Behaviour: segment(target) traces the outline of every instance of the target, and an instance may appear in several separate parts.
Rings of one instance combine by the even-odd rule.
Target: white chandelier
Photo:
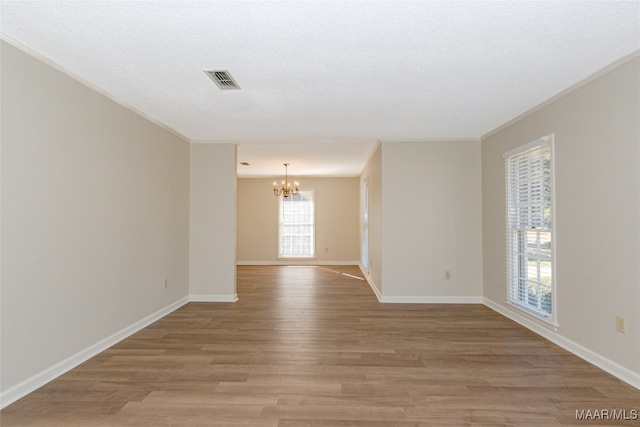
[[[284,163],[285,169],[285,179],[281,183],[280,188],[274,180],[273,187],[273,192],[276,197],[281,195],[286,198],[290,196],[294,196],[299,194],[299,183],[295,181],[293,189],[288,181],[288,169],[289,163]]]

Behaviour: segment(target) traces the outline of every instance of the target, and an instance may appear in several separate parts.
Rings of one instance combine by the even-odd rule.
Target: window
[[[298,195],[287,197],[280,197],[279,220],[279,257],[313,257],[315,245],[314,242],[314,202],[313,191],[300,191]]]
[[[550,135],[504,154],[506,175],[507,269],[507,296],[510,304],[550,323],[554,323],[553,245],[552,214],[552,149],[553,137]]]
[[[361,192],[361,224],[362,228],[361,253],[361,262],[363,267],[367,272],[369,269],[369,256],[368,251],[369,247],[368,236],[369,231],[368,220],[368,178],[362,181]]]

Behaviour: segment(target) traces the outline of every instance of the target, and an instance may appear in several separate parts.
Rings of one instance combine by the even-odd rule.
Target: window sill
[[[507,306],[521,314],[525,316],[530,320],[542,326],[557,332],[559,327],[552,315],[544,315],[535,311],[530,309],[524,305],[511,301],[507,301]]]

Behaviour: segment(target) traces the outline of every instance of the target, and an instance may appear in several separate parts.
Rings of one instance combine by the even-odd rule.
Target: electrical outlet
[[[451,279],[451,272],[450,270],[446,270],[444,274],[444,278],[447,280]]]
[[[623,316],[617,315],[616,318],[616,331],[624,334],[626,331],[625,319]]]
[[[165,278],[163,284],[163,285],[165,289],[168,288],[168,279]]]

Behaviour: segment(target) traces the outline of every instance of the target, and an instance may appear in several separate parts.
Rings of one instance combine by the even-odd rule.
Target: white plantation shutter
[[[280,198],[279,227],[279,257],[313,257],[315,245],[314,242],[315,233],[314,220],[315,216],[313,191],[309,190],[300,191],[298,195]]]
[[[507,293],[508,303],[553,324],[555,314],[553,310],[553,272],[552,191],[552,136],[548,136],[512,151],[505,153],[506,186],[507,270]]]

